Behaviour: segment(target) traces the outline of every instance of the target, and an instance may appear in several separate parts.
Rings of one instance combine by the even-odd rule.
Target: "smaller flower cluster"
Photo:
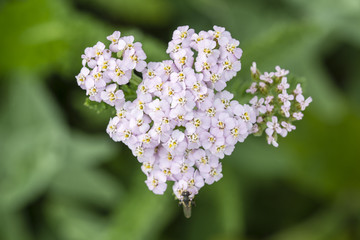
[[[303,112],[312,101],[312,97],[304,98],[301,84],[297,84],[295,88],[291,88],[290,84],[287,77],[290,71],[282,69],[278,66],[275,67],[276,72],[266,72],[262,74],[260,72],[257,68],[255,61],[251,68],[251,73],[253,81],[250,88],[245,91],[255,96],[249,101],[255,112],[257,120],[253,127],[252,132],[255,135],[261,135],[264,130],[266,131],[268,144],[278,147],[277,139],[279,135],[285,138],[289,132],[296,129],[292,122],[303,118]]]
[[[146,55],[142,48],[141,43],[137,42],[134,43],[134,37],[130,36],[120,37],[120,31],[116,31],[111,35],[106,38],[111,42],[109,49],[106,49],[104,43],[98,42],[95,46],[86,48],[85,52],[82,56],[82,63],[83,67],[80,72],[76,77],[78,85],[85,90],[90,100],[98,102],[104,102],[112,106],[120,107],[124,104],[125,100],[123,91],[122,91],[119,86],[128,84],[134,70],[142,72],[147,65],[145,61]]]

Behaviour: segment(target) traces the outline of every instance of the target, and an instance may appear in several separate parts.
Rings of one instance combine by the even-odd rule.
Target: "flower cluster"
[[[173,192],[178,199],[182,201],[184,191],[188,193],[191,200],[205,184],[211,184],[222,178],[222,166],[220,160],[231,154],[237,142],[243,142],[250,133],[258,134],[266,128],[269,142],[276,146],[277,133],[283,136],[295,128],[291,123],[294,119],[302,119],[302,112],[312,100],[304,98],[299,84],[291,95],[286,92],[289,88],[286,76],[288,72],[277,67],[277,72],[260,74],[255,65],[251,69],[255,81],[247,91],[256,96],[248,104],[243,105],[233,99],[233,94],[223,89],[241,68],[240,60],[242,53],[238,41],[232,38],[230,33],[221,27],[214,26],[213,30],[196,33],[186,25],[174,31],[172,39],[169,43],[167,51],[171,60],[145,63],[146,55],[143,50],[141,43],[135,42],[132,36],[121,37],[118,30],[106,38],[111,42],[108,50],[101,41],[92,47],[86,48],[82,58],[83,69],[76,77],[78,85],[85,90],[91,101],[106,103],[116,109],[116,115],[110,120],[106,130],[110,137],[116,142],[120,141],[127,145],[142,165],[141,169],[148,178],[145,182],[150,190],[157,194],[163,194],[167,187],[168,181],[173,181]],[[125,99],[130,89],[136,100]],[[295,99],[297,104],[292,103]]]
[[[305,98],[300,84],[298,83],[295,88],[291,88],[287,76],[290,71],[282,69],[278,66],[275,67],[275,72],[266,72],[262,74],[260,72],[257,68],[255,61],[251,68],[251,74],[254,81],[246,92],[255,96],[249,101],[255,112],[257,119],[252,131],[256,135],[261,135],[264,130],[266,132],[268,144],[278,147],[277,139],[279,135],[285,138],[289,132],[297,128],[292,124],[294,121],[303,119],[303,112],[312,101],[312,97]]]
[[[142,49],[142,45],[138,42],[134,43],[134,37],[132,36],[124,37],[120,38],[120,31],[116,31],[111,35],[106,38],[112,42],[107,50],[102,42],[98,42],[95,46],[86,48],[85,52],[82,56],[82,63],[83,67],[80,73],[76,77],[78,85],[85,90],[90,100],[98,102],[104,102],[110,105],[118,108],[124,105],[125,100],[123,91],[118,87],[128,83],[132,76],[133,70],[139,71],[143,71],[147,64],[144,60],[146,59],[146,54]]]

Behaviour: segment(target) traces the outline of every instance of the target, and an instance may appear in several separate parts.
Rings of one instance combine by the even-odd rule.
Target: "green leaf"
[[[133,179],[134,183],[129,193],[122,204],[119,204],[115,213],[112,225],[109,229],[108,237],[104,238],[108,240],[123,239],[130,239],[134,240],[149,239],[159,239],[160,234],[171,219],[178,204],[171,196],[171,187],[168,186],[167,194],[163,195],[156,195],[149,191],[144,182],[145,177],[139,170]]]
[[[84,107],[85,106],[92,110],[96,111],[98,114],[104,111],[108,110],[112,112],[112,115],[116,115],[114,114],[116,113],[114,107],[111,106],[104,102],[98,102],[90,100],[87,96],[84,103]]]
[[[31,83],[34,77],[29,74],[23,74],[19,73],[16,77],[13,77],[12,82],[8,90],[8,99],[0,119],[1,124],[0,131],[1,147],[0,156],[2,160],[0,163],[4,180],[0,184],[0,192],[5,193],[0,195],[0,207],[9,211],[14,210],[19,208],[42,192],[49,184],[54,176],[60,169],[62,165],[62,160],[66,158],[66,145],[58,143],[66,143],[69,139],[67,135],[67,129],[61,119],[60,114],[49,96],[41,85],[37,83]]]

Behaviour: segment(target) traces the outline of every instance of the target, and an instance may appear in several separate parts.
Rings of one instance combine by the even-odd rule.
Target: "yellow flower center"
[[[217,121],[219,122],[217,124],[220,129],[224,129],[225,127],[225,123],[221,121]]]
[[[231,44],[227,44],[226,49],[228,52],[233,53],[234,53],[235,47],[235,45]]]
[[[111,92],[107,95],[109,96],[109,100],[112,102],[116,100],[115,94],[112,92]]]
[[[204,48],[203,51],[207,56],[211,54],[212,52],[213,51],[208,48]]]
[[[249,121],[250,119],[248,112],[246,112],[243,114],[243,118],[245,121]]]
[[[216,112],[215,108],[213,107],[210,108],[206,110],[208,115],[208,116],[213,117],[215,116]]]
[[[210,66],[207,62],[203,62],[202,66],[203,68],[203,70],[209,70],[210,68]]]
[[[183,31],[182,33],[181,31],[180,37],[183,39],[187,37],[187,31]]]
[[[180,169],[181,171],[181,173],[186,173],[188,171],[189,167],[186,163],[183,163]]]
[[[185,55],[184,58],[183,56],[180,60],[180,64],[182,65],[185,65],[187,58]]]
[[[221,77],[217,74],[212,74],[210,78],[210,79],[212,83],[216,83],[220,78]]]
[[[125,130],[124,133],[124,138],[127,139],[131,137],[132,133],[130,130]]]
[[[233,137],[237,137],[239,134],[239,129],[236,127],[230,130],[230,131],[233,136]]]
[[[201,157],[200,160],[201,163],[203,164],[207,164],[208,162],[208,158],[206,155],[205,157]]]
[[[130,57],[132,60],[133,61],[136,63],[138,63],[138,56],[137,55],[133,55]]]
[[[169,161],[173,160],[173,157],[171,153],[169,152],[168,151],[167,158]]]
[[[195,127],[199,127],[201,124],[201,120],[199,118],[195,118],[197,119],[194,119],[194,125]]]
[[[158,186],[158,180],[157,179],[153,179],[152,181],[152,185],[155,187]]]
[[[115,70],[116,75],[119,77],[123,76],[125,73],[126,72],[122,71],[119,67],[116,67]]]
[[[214,143],[216,140],[216,138],[212,136],[208,138],[208,141],[212,143]]]

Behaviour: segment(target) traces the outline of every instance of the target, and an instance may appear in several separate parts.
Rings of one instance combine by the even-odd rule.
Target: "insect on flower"
[[[191,216],[191,207],[196,204],[195,203],[189,196],[192,195],[187,191],[183,191],[181,195],[183,197],[180,201],[179,205],[182,205],[183,207],[183,211],[186,218],[190,218]]]

